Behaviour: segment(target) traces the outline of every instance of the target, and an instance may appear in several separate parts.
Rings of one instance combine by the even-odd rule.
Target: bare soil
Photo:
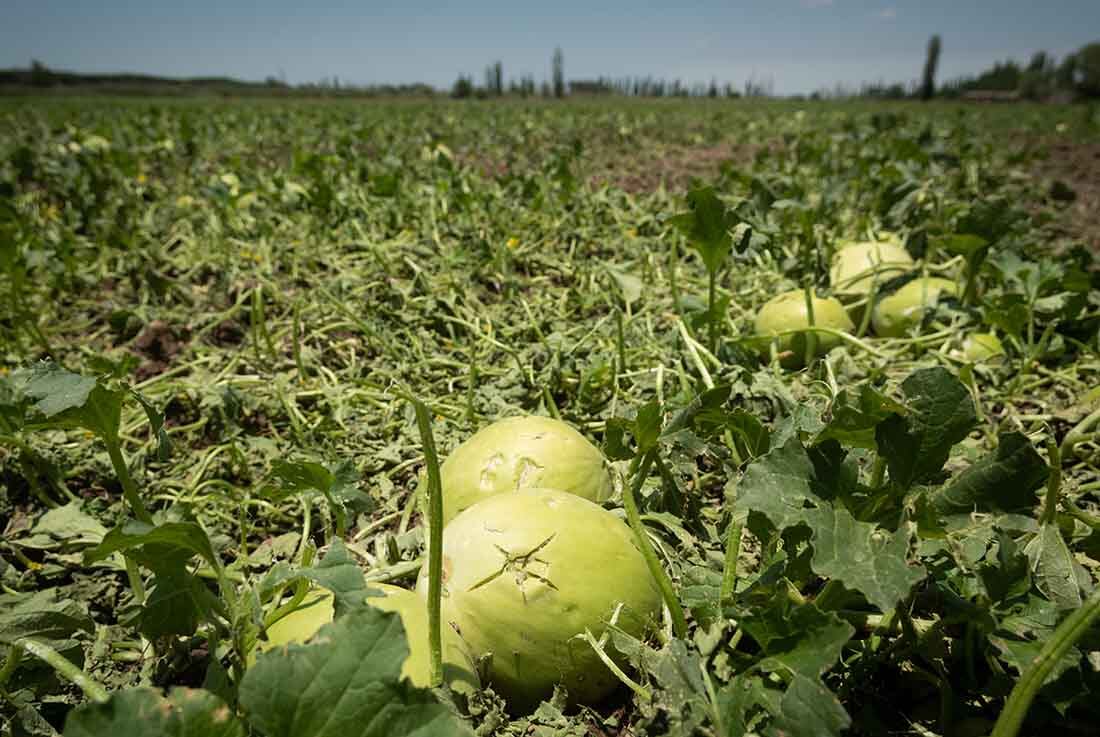
[[[1083,241],[1094,253],[1100,254],[1100,142],[1087,142],[1059,139],[1049,142],[1046,147],[1047,157],[1036,162],[1033,173],[1043,188],[1042,196],[1054,203],[1055,227],[1069,237]],[[1059,186],[1059,182],[1069,189]]]

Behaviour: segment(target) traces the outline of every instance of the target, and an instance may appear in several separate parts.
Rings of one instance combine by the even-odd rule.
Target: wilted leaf
[[[952,483],[930,494],[929,499],[939,514],[965,513],[976,511],[1021,511],[1031,509],[1035,503],[1034,491],[1046,481],[1050,470],[1024,434],[1012,432],[1001,435],[996,450],[961,473]]]

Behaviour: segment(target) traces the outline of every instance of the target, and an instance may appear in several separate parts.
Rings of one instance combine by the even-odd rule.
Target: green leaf
[[[59,589],[45,589],[30,595],[12,595],[0,596],[0,642],[9,643],[23,637],[28,637],[49,642],[69,640],[78,632],[94,633],[95,626],[85,607],[70,599],[58,599]]]
[[[818,680],[799,674],[794,677],[780,701],[779,708],[770,729],[765,733],[776,737],[839,737],[851,724],[851,719],[835,695]]]
[[[294,570],[284,563],[276,564],[263,579],[258,590],[262,598],[269,597],[278,585],[305,579],[318,584],[332,591],[335,598],[334,609],[337,616],[359,607],[364,601],[367,587],[362,570],[348,552],[347,547],[340,538],[334,538],[328,552],[315,566]]]
[[[32,537],[17,541],[21,547],[31,547],[41,549],[55,549],[60,548],[71,549],[100,544],[108,530],[99,521],[82,511],[80,502],[71,502],[63,506],[52,509],[43,514],[32,529]]]
[[[970,394],[964,385],[946,369],[936,367],[915,371],[901,384],[909,411],[906,416],[894,415],[884,420],[876,427],[875,438],[879,451],[886,460],[891,480],[905,490],[916,482],[930,478],[941,471],[953,445],[965,438],[976,423],[976,414]]]
[[[695,249],[700,253],[708,272],[713,273],[717,272],[729,254],[732,244],[731,231],[738,221],[734,213],[725,206],[711,187],[692,188],[687,194],[688,212],[679,214],[671,218],[670,222],[684,234]]]
[[[470,735],[470,730],[427,690],[415,688],[399,675],[409,652],[400,616],[363,606],[321,629],[308,645],[294,645],[264,653],[246,673],[240,685],[239,697],[250,723],[268,737],[389,737],[449,735]]]
[[[778,530],[808,522],[807,513],[825,503],[811,491],[810,483],[814,477],[814,468],[800,442],[792,437],[784,446],[775,448],[748,466],[738,488],[736,507],[763,514]]]
[[[1026,597],[1031,588],[1031,579],[1027,557],[1020,551],[1012,537],[1000,531],[997,540],[997,550],[996,563],[988,559],[979,564],[977,572],[992,602],[1000,604],[1022,597]]]
[[[94,379],[70,372],[50,362],[37,365],[22,377],[24,382],[22,389],[27,396],[38,401],[33,405],[46,419],[29,423],[30,428],[79,427],[94,433],[108,443],[116,443],[119,430],[124,392],[107,389]]]
[[[748,734],[755,713],[772,701],[760,677],[749,676],[742,674],[735,677],[721,688],[717,695],[718,704],[726,737],[744,737]]]
[[[757,665],[765,671],[782,671],[801,674],[815,679],[820,677],[839,660],[843,648],[855,631],[851,625],[830,612],[823,612],[812,603],[794,605],[784,591],[780,591],[767,608],[756,608],[737,618],[739,624],[760,646],[765,656]]]
[[[641,279],[634,275],[622,269],[612,266],[608,266],[607,270],[616,285],[623,300],[628,305],[632,304],[640,299],[642,295],[644,287]]]
[[[847,390],[841,390],[832,408],[831,415],[825,427],[815,437],[813,444],[817,445],[831,439],[850,446],[876,449],[875,428],[888,417],[905,413],[905,407],[879,392],[867,383],[860,387],[857,397]]]
[[[64,737],[201,737],[245,737],[245,728],[226,704],[220,699],[207,691],[184,688],[174,688],[166,699],[155,689],[143,687],[114,692],[106,703],[80,706],[71,713],[65,722]]]
[[[34,366],[25,377],[24,392],[33,399],[39,400],[33,406],[47,418],[68,410],[82,408],[88,400],[90,394],[97,384],[95,379],[70,372],[51,362],[44,362]]]
[[[661,433],[662,414],[659,404],[655,399],[643,405],[638,411],[633,424],[633,433],[638,446],[638,454],[645,453],[656,445]]]
[[[159,460],[166,461],[171,456],[172,444],[165,427],[165,419],[163,413],[156,409],[154,405],[138,392],[131,390],[131,394],[142,406],[150,424],[153,435],[157,440],[157,454]]]
[[[362,570],[351,556],[341,539],[335,537],[328,552],[316,566],[302,571],[303,575],[333,592],[335,614],[339,616],[362,603],[366,589],[366,585]]]
[[[84,554],[85,566],[104,559],[116,552],[123,552],[144,565],[154,568],[158,561],[168,556],[174,556],[177,551],[200,555],[216,569],[219,565],[218,557],[206,533],[201,526],[192,522],[172,522],[157,526],[134,520],[129,520],[108,533],[101,544]]]
[[[1029,541],[1024,550],[1031,564],[1035,585],[1043,595],[1062,609],[1074,609],[1082,605],[1082,597],[1075,570],[1073,556],[1065,542],[1057,525],[1049,523],[1040,526],[1039,534]]]
[[[974,511],[1022,511],[1031,509],[1035,503],[1035,490],[1044,484],[1049,474],[1049,468],[1024,434],[1016,432],[1001,434],[996,450],[961,473],[951,484],[931,493],[928,497],[938,514],[967,513]]]
[[[1036,660],[1045,644],[1045,640],[1022,640],[996,635],[991,635],[988,640],[997,650],[1000,659],[1022,675]],[[1075,647],[1070,647],[1059,659],[1042,683],[1047,684],[1055,681],[1066,672],[1078,666],[1081,661],[1081,652]]]
[[[196,632],[200,623],[211,618],[212,613],[225,610],[223,604],[202,579],[193,575],[182,560],[162,560],[150,566],[154,572],[151,591],[138,614],[136,623],[140,631],[148,638],[175,635],[187,636]]]
[[[904,525],[893,533],[868,523],[857,521],[844,509],[825,509],[818,511],[810,528],[814,529],[812,568],[818,574],[842,582],[846,587],[863,593],[869,602],[885,612],[895,607],[926,574],[923,567],[908,563],[909,533]]]
[[[737,507],[765,515],[773,526],[781,530],[801,524],[807,525],[812,533],[813,556],[810,563],[815,573],[839,580],[848,588],[859,591],[883,611],[893,608],[925,574],[923,568],[908,563],[908,533],[904,527],[892,533],[873,524],[857,521],[846,509],[836,508],[813,491],[817,482],[813,464],[797,439],[793,438],[781,448],[773,450],[749,466],[738,488]]]
[[[314,462],[298,462],[278,461],[273,464],[271,475],[282,482],[283,486],[276,498],[282,498],[290,494],[310,489],[319,491],[327,495],[333,483],[334,478],[331,472],[321,464]]]

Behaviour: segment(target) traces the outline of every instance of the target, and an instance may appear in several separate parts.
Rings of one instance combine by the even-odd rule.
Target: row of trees
[[[1011,92],[1027,99],[1046,99],[1056,96],[1075,95],[1088,98],[1100,98],[1100,42],[1093,42],[1059,60],[1044,51],[1035,52],[1027,64],[1020,64],[1013,60],[999,62],[975,77],[956,79],[945,84],[940,92],[946,96],[962,96],[968,93],[986,91]]]
[[[488,98],[509,95],[528,97],[538,94],[544,97],[563,98],[566,94],[581,95],[612,95],[642,97],[724,97],[731,98],[772,96],[773,81],[750,78],[741,89],[728,82],[720,84],[716,79],[706,82],[687,83],[679,79],[668,80],[654,77],[618,77],[602,76],[592,79],[565,80],[563,54],[559,47],[552,57],[550,79],[537,85],[533,75],[525,75],[510,81],[506,87],[504,83],[502,62],[498,60],[486,67],[484,85],[478,88],[472,75],[460,75],[452,86],[451,95],[456,98]]]

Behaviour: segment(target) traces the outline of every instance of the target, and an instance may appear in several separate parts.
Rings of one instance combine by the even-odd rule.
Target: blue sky
[[[102,72],[131,71],[174,76],[228,75],[252,80],[278,75],[295,84],[334,76],[351,83],[424,81],[445,88],[462,72],[481,80],[486,64],[501,59],[506,79],[531,72],[540,80],[548,76],[553,47],[562,46],[567,79],[640,74],[702,82],[714,77],[741,86],[746,79],[771,80],[777,94],[808,92],[840,82],[855,86],[864,81],[908,81],[919,76],[928,37],[939,32],[943,41],[939,80],[977,72],[1002,58],[1025,60],[1040,48],[1060,57],[1100,37],[1100,0],[755,0],[744,2],[691,0],[681,3],[610,0],[546,0],[539,2],[476,0],[461,2],[346,0],[235,2],[208,0],[0,0],[0,67],[26,66],[33,57],[53,68]]]

